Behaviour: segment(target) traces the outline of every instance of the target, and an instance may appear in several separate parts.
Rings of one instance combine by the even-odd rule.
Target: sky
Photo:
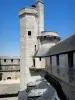
[[[24,8],[26,6],[30,6],[35,3],[36,0],[0,0],[0,56],[20,56],[20,25],[19,18],[18,14],[20,9]],[[61,39],[64,39],[71,35],[75,33],[75,0],[43,0],[45,8],[44,10],[45,14],[45,19],[44,17],[45,23],[44,22],[45,26],[45,30],[48,30],[58,32],[59,36],[60,34]]]

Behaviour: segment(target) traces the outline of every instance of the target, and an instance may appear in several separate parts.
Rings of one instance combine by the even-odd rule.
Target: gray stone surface
[[[39,85],[42,81],[40,80],[38,81],[36,81],[28,83],[27,86],[35,86]]]
[[[29,93],[28,97],[35,97],[42,96],[47,90],[47,88],[43,88],[45,89],[32,89]]]
[[[0,100],[18,100],[18,97],[10,97],[8,98],[0,98]]]
[[[12,56],[14,57],[8,56],[0,56],[0,80],[7,80],[8,76],[9,77],[12,79],[19,79],[20,77],[20,57],[18,56]]]
[[[33,88],[29,93],[28,91],[27,95],[25,91],[20,92],[19,96],[19,100],[34,100],[34,99],[37,100],[55,100],[55,97],[58,98],[56,91],[55,90],[46,80],[42,78],[40,81],[41,81],[41,83],[37,85],[35,86],[37,87],[33,87]],[[44,91],[42,91],[43,89]],[[60,99],[56,99],[58,100]],[[39,80],[38,79],[38,81],[39,81]],[[37,82],[37,81],[36,80],[36,82]],[[32,83],[32,85],[33,85],[33,84]],[[45,90],[45,89],[46,89],[47,90]],[[40,90],[41,90],[41,91],[40,92]],[[27,99],[27,98],[28,98],[29,99]]]
[[[4,85],[0,85],[0,94],[7,94],[5,93],[9,94],[18,93],[18,92],[20,89],[20,84],[2,84]]]
[[[24,91],[20,91],[18,96],[18,100],[27,100],[27,97],[28,95],[25,90]]]

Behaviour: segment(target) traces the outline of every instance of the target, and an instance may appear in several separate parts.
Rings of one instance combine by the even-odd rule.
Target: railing
[[[67,66],[64,67],[60,66],[46,66],[46,69],[45,70],[51,74],[69,83],[71,83],[75,85],[75,68],[73,67],[71,68]]]
[[[75,84],[75,68],[70,68],[68,72],[69,80],[70,82],[74,82]]]

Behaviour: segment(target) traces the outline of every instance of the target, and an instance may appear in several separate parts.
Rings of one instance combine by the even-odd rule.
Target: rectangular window
[[[56,55],[56,58],[57,66],[59,66],[59,55]]]
[[[4,62],[6,62],[6,59],[4,59]]]
[[[28,36],[31,36],[31,31],[28,31]]]
[[[33,66],[35,66],[35,59],[33,59]]]
[[[41,57],[39,59],[41,62]]]
[[[13,59],[11,59],[11,62],[13,62]]]
[[[36,44],[35,46],[35,52],[36,50]]]
[[[68,55],[68,65],[69,67],[73,67],[73,52],[69,52]]]

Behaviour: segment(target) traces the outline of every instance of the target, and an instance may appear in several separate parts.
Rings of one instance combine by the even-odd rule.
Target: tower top
[[[36,0],[36,4],[38,2],[44,3],[43,2],[42,0]]]

